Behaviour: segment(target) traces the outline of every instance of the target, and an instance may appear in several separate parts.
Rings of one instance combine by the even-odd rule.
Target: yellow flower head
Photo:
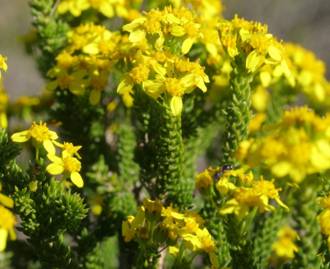
[[[252,22],[236,17],[233,20],[229,21],[224,20],[219,23],[219,34],[221,43],[228,55],[232,58],[234,58],[238,55],[243,55],[245,60],[245,67],[247,71],[253,73],[262,71],[263,77],[267,76],[274,77],[279,77],[283,75],[288,80],[290,84],[294,84],[294,77],[291,72],[287,58],[282,44],[275,39],[268,31],[267,26],[257,22]],[[271,67],[269,71],[267,67]]]
[[[41,123],[43,122],[37,123],[33,122],[31,127],[27,130],[16,133],[14,133],[11,137],[12,141],[19,143],[22,143],[27,141],[31,139],[37,144],[42,144],[46,151],[51,154],[55,154],[55,148],[54,143],[55,141],[58,137],[56,133],[56,132],[49,130],[46,124],[47,123]]]
[[[149,55],[138,55],[135,60],[136,64],[129,73],[128,77],[124,78],[118,85],[117,92],[124,97],[132,94],[134,85],[140,84],[148,95],[155,99],[165,96],[168,100],[169,106],[173,115],[176,116],[180,115],[183,107],[182,96],[189,93],[195,89],[198,88],[204,92],[208,91],[207,90],[205,83],[209,82],[209,77],[205,74],[204,69],[198,62],[192,62],[187,59],[176,56],[170,53],[158,52],[150,52]]]
[[[286,52],[292,63],[293,73],[296,79],[297,85],[296,89],[304,93],[311,102],[318,106],[329,106],[329,101],[328,101],[330,92],[328,85],[329,84],[325,77],[325,63],[316,57],[314,53],[296,44],[286,43],[285,48]]]
[[[63,157],[70,157],[74,156],[78,158],[79,159],[81,159],[81,157],[78,152],[81,148],[81,146],[74,146],[72,143],[68,142],[64,142],[63,144],[57,143],[57,144],[61,149],[62,147],[62,153]]]
[[[285,112],[281,120],[277,123],[265,128],[268,132],[263,136],[255,139],[251,139],[247,144],[245,140],[241,145],[238,156],[241,160],[245,161],[252,167],[261,165],[265,169],[269,170],[276,178],[288,177],[297,182],[301,182],[307,175],[327,171],[330,167],[330,161],[329,116],[324,117],[320,117],[311,110],[306,107],[300,107],[298,108],[293,108]]]
[[[279,230],[277,237],[277,240],[273,243],[272,247],[273,253],[274,251],[275,256],[272,257],[271,262],[274,265],[292,260],[294,257],[296,252],[298,252],[298,247],[294,242],[297,238],[298,236],[296,232],[291,228],[289,226],[285,226]]]
[[[197,23],[196,18],[190,10],[184,7],[173,8],[169,6],[162,10],[154,9],[148,12],[143,16],[139,17],[123,27],[124,31],[130,32],[129,39],[132,43],[137,45],[146,44],[150,44],[155,50],[162,50],[170,40],[176,40],[177,44],[181,44],[181,50],[182,54],[187,54],[190,50],[193,44],[196,43],[201,36],[199,29],[201,24]]]
[[[109,18],[116,16],[122,17],[128,19],[137,16],[138,12],[132,8],[133,1],[136,4],[141,4],[142,1],[138,0],[128,1],[130,0],[61,0],[57,8],[57,13],[62,14],[69,12],[74,16],[77,17],[81,15],[81,13],[89,9],[92,9],[99,12],[103,15]]]
[[[251,209],[256,208],[261,212],[270,211],[275,210],[274,206],[270,204],[270,200],[276,201],[277,204],[287,209],[287,207],[281,200],[279,194],[280,189],[277,189],[272,181],[264,180],[262,177],[258,180],[254,178],[252,172],[246,173],[243,168],[242,169],[226,171],[219,180],[216,186],[219,193],[225,196],[227,200],[223,207],[219,210],[221,214],[234,214],[241,218],[245,216]]]
[[[51,162],[46,168],[47,172],[51,174],[52,175],[58,175],[64,173],[68,173],[73,184],[80,188],[84,187],[84,183],[82,178],[80,174],[81,165],[80,161],[76,158],[69,155],[65,152],[63,153],[62,151],[62,156],[60,157],[57,156],[52,154],[48,154],[48,157]]]
[[[69,33],[68,38],[68,45],[56,58],[57,65],[48,71],[48,75],[52,80],[48,85],[48,89],[53,90],[57,88],[70,90],[74,95],[81,95],[88,91],[90,92],[89,98],[92,105],[98,104],[101,98],[102,91],[106,88],[111,68],[115,62],[119,59],[118,44],[122,38],[118,33],[114,33],[108,30],[103,26],[88,23],[79,26]]]
[[[0,252],[4,250],[6,246],[6,243],[9,236],[11,239],[15,239],[16,237],[14,229],[15,223],[16,225],[16,220],[14,214],[10,211],[4,207],[0,205]]]
[[[150,236],[154,236],[156,238],[165,238],[160,242],[158,241],[160,245],[170,245],[170,255],[177,255],[179,250],[178,246],[182,244],[188,251],[197,253],[204,252],[209,254],[214,253],[215,247],[215,242],[207,229],[203,227],[203,220],[196,212],[186,212],[182,213],[170,206],[165,208],[159,201],[156,201],[146,199],[141,207],[139,208],[136,216],[129,216],[122,224],[122,232],[125,241],[130,241],[136,238],[138,243],[142,240],[155,240],[152,242],[157,242],[154,238],[150,238]]]
[[[16,220],[14,214],[9,210],[6,208],[13,208],[14,204],[13,200],[5,195],[0,193],[0,252],[1,252],[5,249],[8,236],[12,239],[15,239],[16,237],[14,229],[15,223],[16,225]],[[1,192],[1,188],[0,186],[0,190]]]
[[[206,169],[206,170],[200,173],[196,176],[195,181],[196,188],[200,190],[202,189],[206,189],[210,187],[213,183],[213,177],[214,171],[213,173],[212,169]]]

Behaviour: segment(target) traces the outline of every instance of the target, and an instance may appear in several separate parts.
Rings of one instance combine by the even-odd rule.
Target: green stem
[[[299,238],[297,242],[298,248],[298,252],[296,254],[292,264],[292,269],[313,268],[320,268],[321,264],[321,258],[319,254],[319,250],[321,246],[321,240],[322,240],[320,228],[317,217],[318,211],[317,193],[320,185],[318,181],[315,178],[311,180],[306,180],[294,194],[295,202],[293,216],[295,222],[294,229],[298,232]]]
[[[230,88],[231,94],[227,105],[224,110],[225,119],[226,119],[225,125],[225,129],[223,149],[223,157],[222,164],[236,164],[237,162],[234,155],[238,147],[240,142],[246,138],[248,134],[248,126],[250,118],[250,108],[251,104],[250,95],[251,89],[250,84],[252,80],[252,75],[247,73],[243,68],[242,71],[239,67],[235,67],[233,71],[231,77],[230,84]]]

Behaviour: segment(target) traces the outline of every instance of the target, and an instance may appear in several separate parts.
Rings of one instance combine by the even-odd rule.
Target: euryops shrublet
[[[44,90],[40,96],[22,96],[15,100],[10,100],[1,82],[8,72],[13,72],[4,55],[0,56],[0,268],[58,268],[62,269],[135,268],[178,268],[261,269],[274,268],[307,269],[330,268],[330,82],[325,78],[325,64],[311,52],[301,46],[280,40],[270,33],[266,25],[236,16],[226,20],[222,15],[223,7],[219,0],[174,0],[170,1],[114,0],[30,0],[33,23],[31,32],[24,41],[45,80]]]

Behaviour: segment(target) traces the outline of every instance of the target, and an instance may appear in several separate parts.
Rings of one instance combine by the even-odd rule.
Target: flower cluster
[[[219,210],[220,214],[226,215],[229,214],[235,214],[240,219],[244,217],[255,208],[260,212],[272,211],[276,209],[270,202],[274,201],[283,208],[288,208],[281,200],[279,194],[280,189],[276,188],[273,181],[264,180],[263,177],[255,178],[252,172],[246,172],[246,169],[241,168],[232,170],[226,170],[219,172],[219,169],[209,168],[196,176],[196,187],[203,192],[212,185],[214,181],[217,181],[215,185],[218,192],[224,199],[224,205]]]
[[[8,236],[11,240],[16,238],[15,230],[14,232],[14,227],[16,223],[16,219],[14,215],[8,208],[13,208],[14,204],[13,200],[7,196],[1,193],[1,184],[0,187],[0,252],[1,252],[5,249]]]
[[[173,115],[178,115],[181,113],[183,105],[182,100],[182,96],[193,91],[196,87],[204,92],[208,91],[204,83],[209,82],[208,77],[204,72],[204,68],[196,62],[192,62],[187,59],[176,56],[170,53],[160,52],[155,52],[148,55],[138,55],[134,62],[134,66],[127,75],[120,83],[117,90],[120,95],[123,95],[124,100],[132,94],[134,85],[141,85],[144,91],[150,96],[155,99],[163,98],[168,101]],[[131,105],[130,101],[127,105]]]
[[[91,24],[84,24],[79,26],[69,33],[69,37],[68,46],[57,56],[56,60],[57,64],[48,72],[48,76],[54,80],[47,85],[49,89],[61,88],[62,90],[67,89],[76,95],[82,95],[89,91],[89,94],[91,104],[97,104],[100,100],[102,92],[108,84],[108,80],[111,68],[118,58],[118,53],[117,46],[121,39],[120,34],[109,31],[103,26]]]
[[[298,252],[298,247],[295,243],[295,239],[296,240],[298,236],[297,232],[290,227],[288,226],[283,226],[278,232],[277,236],[277,240],[273,243],[272,248],[272,250],[275,255],[271,257],[271,262],[274,267],[276,267],[285,262],[287,262],[293,259],[295,255],[296,252]]]
[[[170,206],[165,208],[160,201],[154,201],[147,199],[143,202],[143,206],[140,207],[136,216],[128,216],[127,220],[123,222],[122,227],[123,236],[125,237],[125,241],[135,240],[141,243],[144,241],[152,241],[155,237],[162,238],[164,240],[161,244],[168,246],[170,254],[177,256],[180,251],[189,251],[196,254],[197,253],[204,252],[209,254],[211,261],[214,259],[215,243],[212,237],[206,228],[203,228],[203,220],[197,213],[191,212],[180,213]]]
[[[183,7],[175,8],[168,6],[162,10],[154,9],[148,12],[143,16],[137,18],[130,23],[123,26],[123,30],[129,32],[129,40],[135,45],[148,45],[157,50],[163,50],[164,46],[168,48],[175,47],[180,47],[182,54],[187,54],[190,50],[193,44],[196,43],[201,36],[200,30],[200,25],[197,21],[193,13],[188,9]]]
[[[325,75],[326,68],[324,62],[317,58],[314,53],[305,49],[298,45],[290,43],[285,43],[285,49],[288,56],[293,64],[291,68],[294,75],[296,79],[297,85],[298,90],[302,92],[313,102],[319,105],[324,106],[329,106],[330,85],[329,81],[326,80]]]
[[[289,63],[282,44],[268,32],[267,26],[257,22],[252,22],[236,17],[233,20],[229,21],[224,20],[219,23],[219,32],[221,44],[230,57],[234,59],[238,55],[244,55],[246,71],[253,73],[258,72],[262,86],[269,86],[274,80],[278,80],[283,75],[293,86],[295,82],[289,67]]]
[[[143,2],[140,0],[111,0],[113,1],[107,0],[61,0],[57,8],[57,12],[60,14],[64,14],[68,12],[72,14],[72,15],[76,17],[80,16],[82,12],[91,9],[95,10],[100,13],[106,17],[111,18],[116,16],[121,17],[128,19],[132,19],[138,16],[138,11],[132,8],[132,5],[139,5]]]
[[[46,124],[41,122],[37,123],[33,122],[31,127],[27,130],[15,133],[11,136],[12,141],[18,143],[22,143],[27,141],[31,139],[34,146],[35,146],[37,154],[37,162],[39,158],[39,150],[42,145],[45,150],[48,158],[51,162],[46,169],[51,175],[56,175],[63,174],[65,178],[70,177],[73,184],[80,188],[83,187],[84,183],[82,178],[79,172],[81,169],[80,156],[78,152],[81,146],[75,146],[71,143],[65,142],[63,144],[57,141],[58,135],[53,131],[49,130]],[[55,146],[56,147],[62,150],[60,156],[56,156],[56,150]]]
[[[260,138],[247,140],[242,142],[238,151],[238,157],[252,167],[261,166],[271,172],[275,178],[279,178],[288,177],[296,182],[300,182],[308,175],[323,172],[330,168],[330,146],[329,127],[330,117],[327,116],[323,118],[317,115],[307,107],[297,107],[286,111],[280,121],[264,128],[268,132]]]

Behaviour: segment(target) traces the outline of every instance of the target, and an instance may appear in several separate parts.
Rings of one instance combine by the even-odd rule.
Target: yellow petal
[[[129,37],[129,41],[133,43],[137,43],[140,42],[145,39],[145,37],[146,33],[144,31],[140,30],[136,30],[136,31],[130,33]]]
[[[7,118],[6,113],[0,113],[0,128],[2,128],[6,129],[8,126],[8,122]]]
[[[50,134],[51,140],[56,140],[58,137],[57,133],[53,131],[49,130],[48,133]]]
[[[279,49],[274,46],[270,46],[268,49],[268,53],[271,58],[276,61],[280,62],[282,58],[280,49]]]
[[[53,155],[54,153],[55,155],[55,147],[53,143],[49,140],[45,140],[44,142],[43,140],[43,146],[48,153]]]
[[[63,162],[62,159],[54,154],[47,154],[48,159],[54,163],[56,163],[60,165],[62,165]]]
[[[100,10],[102,14],[109,18],[113,17],[114,16],[114,12],[113,8],[111,4],[104,1],[105,2],[101,5]]]
[[[99,53],[99,51],[98,44],[96,43],[91,43],[83,47],[83,49],[82,49],[84,53],[91,55],[95,55]]]
[[[8,236],[8,231],[6,229],[0,228],[0,252],[5,250],[6,246],[6,244]]]
[[[178,25],[174,25],[171,30],[171,34],[174,36],[179,37],[185,35],[185,31],[184,27]]]
[[[133,88],[132,83],[131,85],[127,79],[123,79],[125,80],[122,80],[119,84],[117,88],[117,92],[118,94],[122,94],[132,91],[132,86]]]
[[[82,179],[81,175],[77,172],[72,172],[70,176],[70,178],[73,184],[77,186],[78,188],[82,188],[84,185],[83,179]]]
[[[254,50],[247,56],[246,63],[246,69],[251,72],[255,72],[260,63],[261,58],[255,50]]]
[[[158,81],[152,80],[148,80],[143,82],[143,88],[147,94],[156,99],[158,98],[161,92],[161,88],[163,85],[164,84]]]
[[[138,18],[134,20],[130,23],[123,26],[123,30],[129,32],[133,31],[135,29],[141,25],[146,21],[146,18],[145,17],[141,17],[139,18]]]
[[[194,39],[192,38],[187,38],[187,40],[186,38],[182,44],[182,46],[181,50],[183,54],[187,54],[190,50],[194,42]]]
[[[260,73],[260,80],[262,84],[264,87],[268,87],[270,85],[271,81],[271,76],[269,72],[264,71]]]
[[[182,98],[178,96],[174,96],[171,98],[170,105],[171,111],[174,116],[177,116],[181,114],[182,108],[183,107]]]
[[[53,175],[57,175],[61,174],[64,170],[64,167],[61,165],[54,163],[52,163],[48,165],[46,169],[49,174]]]
[[[29,130],[25,130],[25,131],[18,132],[13,134],[11,137],[12,141],[19,143],[25,142],[29,140],[30,138],[30,134]]]
[[[4,195],[0,193],[0,203],[5,206],[9,208],[13,208],[14,204],[13,200],[11,198]]]

